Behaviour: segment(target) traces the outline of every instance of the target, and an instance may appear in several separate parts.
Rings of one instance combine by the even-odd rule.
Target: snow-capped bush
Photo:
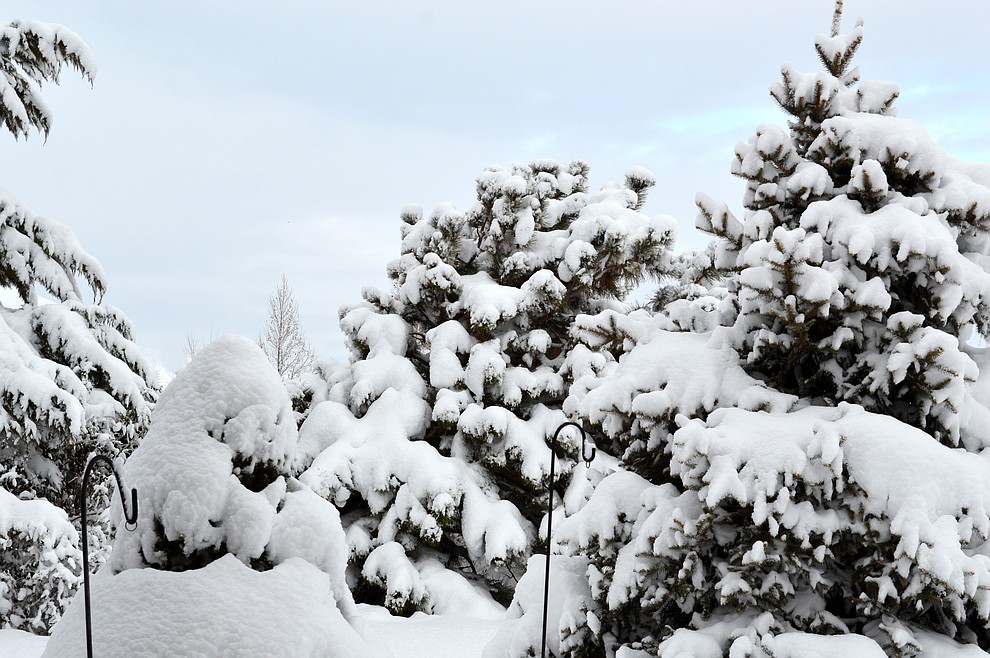
[[[137,489],[140,510],[135,531],[118,531],[108,564],[116,574],[132,568],[149,567],[173,571],[197,570],[228,554],[260,571],[294,558],[302,558],[328,574],[338,602],[347,615],[352,601],[343,576],[348,552],[336,508],[293,479],[291,468],[296,448],[297,431],[289,397],[280,377],[257,345],[242,337],[224,336],[198,352],[163,393],[153,415],[148,434],[124,465],[125,487]],[[119,503],[113,509],[119,522]]]
[[[44,634],[60,617],[76,588],[81,582],[82,557],[77,532],[69,521],[65,512],[44,500],[20,500],[4,489],[0,489],[0,627],[12,627]]]

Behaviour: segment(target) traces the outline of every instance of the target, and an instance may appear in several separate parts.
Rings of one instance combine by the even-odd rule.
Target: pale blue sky
[[[0,138],[0,183],[36,211],[71,226],[86,249],[101,260],[111,282],[107,301],[123,309],[136,325],[138,341],[172,370],[182,366],[185,337],[240,333],[254,338],[264,325],[267,298],[284,272],[297,294],[307,335],[320,356],[346,358],[336,309],[359,300],[361,286],[386,286],[385,265],[398,254],[398,213],[406,203],[470,205],[476,175],[487,166],[546,157],[589,162],[594,186],[621,179],[629,166],[644,165],[660,180],[644,211],[675,215],[682,227],[681,247],[698,247],[704,240],[693,232],[695,192],[703,191],[738,210],[742,186],[728,174],[733,147],[763,121],[785,122],[766,91],[786,60],[805,70],[817,69],[812,39],[830,28],[830,0],[651,2],[343,2],[14,0],[4,3],[5,19],[30,18],[65,24],[94,50],[99,68],[93,88],[68,71],[60,87],[45,90],[56,119],[49,140]],[[964,159],[990,161],[990,3],[980,0],[936,4],[909,0],[847,0],[844,29],[864,17],[867,35],[857,60],[864,77],[901,84],[900,115],[920,121],[948,152]]]

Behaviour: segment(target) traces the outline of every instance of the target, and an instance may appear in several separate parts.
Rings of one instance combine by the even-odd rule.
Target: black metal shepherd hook
[[[541,658],[547,658],[547,629],[549,596],[550,562],[552,534],[554,468],[555,462],[558,436],[563,429],[569,426],[575,427],[580,431],[582,439],[581,450],[581,457],[589,467],[596,455],[596,450],[593,445],[590,450],[590,454],[586,452],[586,435],[582,426],[575,422],[569,421],[560,425],[552,437],[551,448],[551,457],[548,490],[549,495],[546,542],[546,564],[543,615]]]
[[[81,517],[82,546],[83,560],[85,614],[87,653],[88,658],[93,658],[91,620],[90,588],[88,554],[87,503],[87,492],[89,476],[93,468],[100,462],[106,463],[116,480],[117,490],[120,496],[125,518],[125,527],[131,531],[136,526],[138,507],[137,494],[136,489],[131,488],[131,510],[129,514],[120,477],[111,458],[101,454],[94,454],[88,461],[84,471],[80,492],[79,502]]]

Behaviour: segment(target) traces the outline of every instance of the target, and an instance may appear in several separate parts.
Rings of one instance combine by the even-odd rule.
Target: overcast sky
[[[267,299],[284,273],[295,290],[307,336],[320,356],[344,359],[347,353],[336,320],[340,305],[359,302],[363,286],[386,287],[385,264],[398,255],[398,214],[406,203],[471,205],[475,178],[486,166],[548,158],[589,162],[593,187],[621,178],[633,164],[649,168],[660,181],[643,211],[674,215],[681,225],[680,248],[696,248],[705,242],[694,230],[694,194],[701,190],[739,210],[742,186],[728,173],[734,147],[763,122],[785,123],[767,92],[786,60],[805,70],[817,70],[813,39],[830,28],[832,0],[724,1],[331,2],[7,0],[4,19],[25,18],[61,23],[78,33],[94,51],[99,67],[93,88],[67,70],[60,86],[44,88],[55,118],[49,140],[0,138],[0,183],[34,211],[67,224],[108,273],[108,302],[122,309],[135,324],[138,342],[171,371],[183,366],[186,336],[204,340],[229,332],[256,338],[265,324]],[[856,60],[864,77],[900,83],[899,115],[920,121],[947,151],[965,160],[990,161],[990,2],[980,0],[940,3],[902,0],[847,0],[844,30],[863,17],[867,35]]]

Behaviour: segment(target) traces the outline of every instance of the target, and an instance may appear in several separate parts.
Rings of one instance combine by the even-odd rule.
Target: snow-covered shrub
[[[748,180],[745,221],[737,221],[725,206],[701,197],[699,224],[720,238],[710,258],[701,252],[677,261],[677,280],[657,297],[658,314],[603,312],[576,318],[576,333],[590,356],[562,408],[601,436],[599,446],[621,457],[620,469],[600,469],[603,480],[554,527],[563,562],[583,566],[582,579],[560,578],[566,585],[553,590],[549,644],[562,656],[640,656],[975,655],[990,647],[990,464],[984,455],[988,435],[987,350],[963,344],[974,329],[987,333],[986,223],[990,212],[990,168],[960,163],[941,151],[917,125],[891,115],[896,88],[886,83],[860,83],[848,64],[863,35],[859,26],[851,35],[818,38],[817,48],[827,70],[811,76],[787,68],[773,95],[794,118],[790,133],[767,125],[738,149],[733,171]],[[540,646],[530,571],[510,608],[518,618],[495,637],[486,656],[516,658]]]
[[[258,345],[245,338],[225,335],[198,352],[162,395],[145,438],[123,468],[124,485],[138,491],[139,511],[135,529],[119,529],[107,565],[93,581],[93,621],[95,652],[107,656],[133,656],[155,647],[169,655],[277,655],[326,656],[388,655],[378,647],[369,646],[348,623],[355,609],[345,578],[347,547],[337,509],[290,476],[297,436],[295,417],[285,385]],[[85,639],[82,598],[77,596],[53,631],[44,656],[77,656]],[[120,524],[122,511],[116,500],[111,515]]]
[[[78,534],[68,519],[65,512],[44,500],[20,500],[4,489],[0,489],[0,627],[12,627],[43,634],[58,620],[82,578],[81,570],[82,560]]]
[[[503,623],[496,634],[484,649],[483,658],[506,658],[510,656],[539,656],[542,647],[541,634],[546,563],[545,555],[535,554],[529,560],[526,571],[518,583],[510,606],[506,613],[508,623]],[[550,628],[565,627],[569,626],[566,616],[582,608],[582,602],[587,598],[587,580],[585,573],[588,567],[588,559],[584,556],[553,556],[551,563],[550,580],[552,584],[550,603],[547,616]],[[564,641],[551,633],[547,647],[552,655],[561,655],[583,645],[587,638],[579,635],[569,637]]]
[[[444,204],[425,217],[417,206],[403,211],[401,256],[387,266],[394,291],[365,290],[365,303],[342,311],[341,324],[353,351],[353,363],[334,373],[302,427],[297,466],[307,469],[299,478],[341,507],[362,599],[387,603],[393,610],[430,609],[437,604],[432,593],[406,574],[438,560],[453,571],[478,576],[505,598],[532,550],[546,505],[550,460],[548,439],[566,418],[559,408],[572,378],[572,329],[575,316],[611,306],[639,281],[666,268],[675,225],[671,217],[647,217],[638,211],[653,178],[644,169],[631,170],[624,187],[611,185],[594,194],[586,192],[587,165],[538,161],[529,166],[491,167],[477,179],[477,203],[466,213]],[[573,436],[562,436],[558,488],[567,483],[577,449]]]
[[[136,530],[117,532],[109,564],[114,574],[142,566],[171,571],[199,570],[227,554],[262,572],[291,558],[302,558],[327,574],[338,602],[347,615],[352,601],[343,576],[348,552],[336,508],[292,478],[291,466],[296,448],[297,431],[289,397],[278,374],[257,345],[242,337],[224,336],[199,351],[162,394],[145,438],[124,465],[125,487],[138,489],[139,510]],[[114,503],[115,520],[120,521],[120,503]]]

